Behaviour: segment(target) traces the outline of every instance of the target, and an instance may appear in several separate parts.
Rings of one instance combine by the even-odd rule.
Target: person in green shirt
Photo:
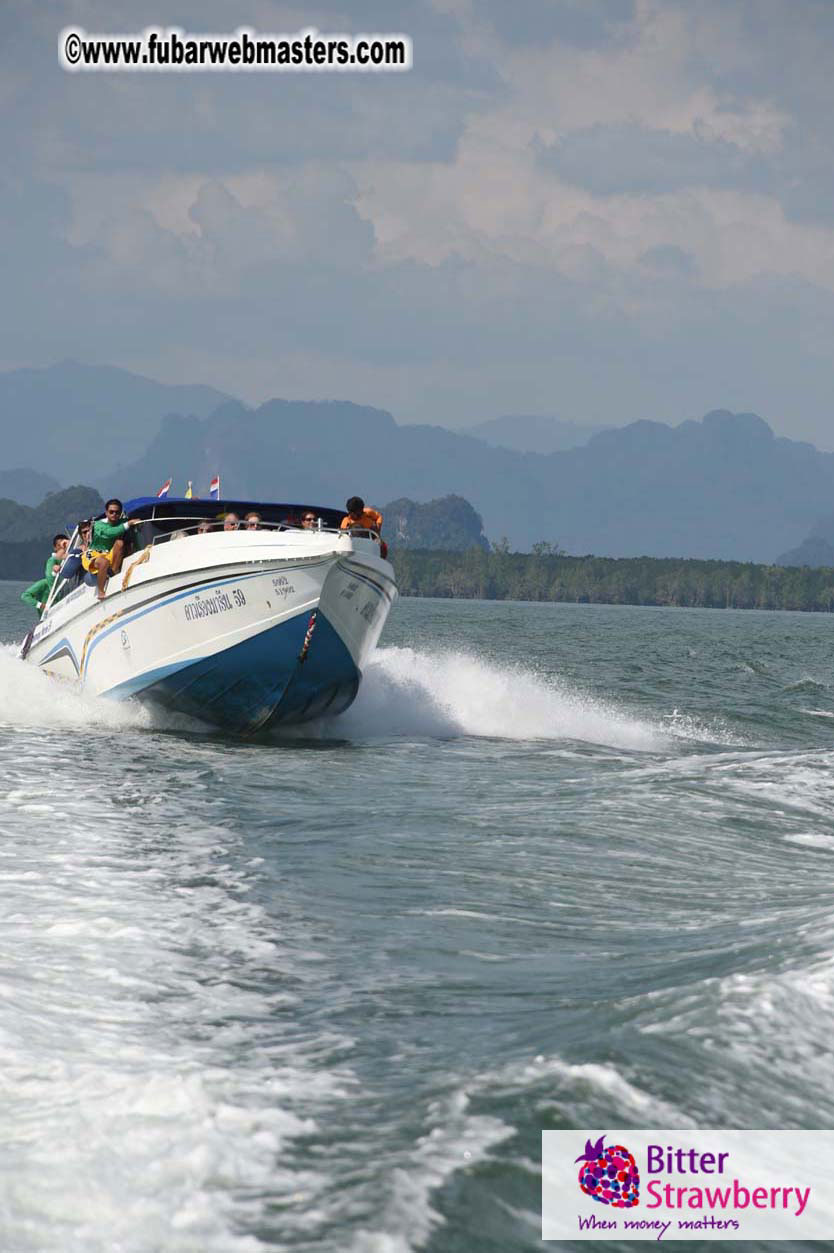
[[[39,617],[41,616],[51,588],[51,582],[46,578],[42,578],[26,589],[21,595],[21,600],[35,609]]]
[[[62,532],[53,536],[53,551],[47,559],[44,576],[50,583],[50,587],[54,582],[58,572],[66,556],[69,543],[68,536]]]
[[[125,537],[131,527],[139,525],[142,519],[130,519],[122,520],[123,506],[120,500],[113,498],[106,503],[104,520],[99,519],[93,522],[89,549],[82,555],[82,564],[85,570],[96,574],[97,584],[97,596],[99,600],[105,599],[107,580],[113,575],[120,572],[125,553]]]
[[[40,618],[59,570],[66,556],[69,541],[65,534],[61,533],[53,537],[53,551],[47,559],[43,578],[34,583],[21,594],[21,599],[35,609]]]

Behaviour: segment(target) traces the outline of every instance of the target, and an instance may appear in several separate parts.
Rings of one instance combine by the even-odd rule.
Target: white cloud
[[[6,201],[1,245],[9,286],[24,293],[6,319],[4,352],[114,360],[185,380],[197,369],[218,386],[256,400],[271,393],[345,396],[394,406],[402,416],[464,421],[502,409],[559,410],[574,417],[678,416],[691,359],[708,359],[686,392],[686,413],[721,404],[745,409],[794,394],[809,423],[818,419],[834,373],[824,354],[834,280],[834,158],[827,124],[834,87],[828,70],[834,37],[814,0],[791,7],[727,0],[694,5],[667,0],[541,5],[443,0],[406,4],[332,0],[315,14],[259,0],[247,19],[262,30],[291,29],[313,19],[320,28],[401,27],[415,38],[415,70],[408,76],[308,77],[65,75],[53,44],[60,26],[77,19],[90,30],[137,29],[161,17],[125,0],[80,2],[34,8],[5,44],[14,69],[4,80]],[[177,18],[191,29],[229,29],[228,5],[210,0]]]
[[[701,21],[696,10],[642,0],[627,39],[610,47],[581,49],[566,45],[502,48],[490,30],[479,23],[478,9],[459,9],[472,45],[496,58],[508,89],[490,111],[473,114],[468,120],[453,163],[433,163],[418,170],[407,164],[369,162],[360,175],[359,209],[373,224],[382,260],[413,260],[434,266],[455,255],[474,261],[496,254],[522,263],[538,262],[570,276],[589,275],[589,262],[598,257],[617,270],[635,269],[648,249],[674,246],[695,258],[690,280],[715,289],[745,283],[761,275],[796,276],[834,290],[834,226],[789,221],[776,194],[710,184],[706,172],[701,184],[677,190],[656,189],[653,193],[596,195],[561,178],[536,159],[542,144],[592,128],[623,124],[696,141],[700,150],[727,144],[746,156],[778,153],[790,120],[786,111],[763,95],[734,99],[698,74],[708,32],[714,39],[727,35],[711,13]]]

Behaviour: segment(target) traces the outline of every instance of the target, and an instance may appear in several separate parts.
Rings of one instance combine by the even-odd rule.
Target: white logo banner
[[[664,1130],[598,1129],[585,1131],[543,1131],[542,1136],[542,1236],[544,1240],[834,1240],[834,1131],[710,1130]]]

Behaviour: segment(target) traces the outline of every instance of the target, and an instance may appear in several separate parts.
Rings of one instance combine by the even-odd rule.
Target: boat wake
[[[372,739],[396,737],[576,741],[629,751],[666,751],[676,740],[721,740],[691,719],[671,714],[656,720],[638,717],[525,667],[492,663],[471,653],[392,647],[379,649],[366,669],[356,702],[345,714],[278,732],[279,737]],[[128,728],[151,731],[201,730],[210,735],[217,733],[185,716],[131,701],[118,702],[88,694],[74,684],[58,680],[19,660],[16,646],[4,645],[0,647],[0,686],[5,694],[0,714],[0,727],[99,730],[110,731]]]
[[[354,705],[338,719],[318,724],[329,734],[345,734],[358,738],[400,736],[452,738],[463,736],[517,740],[576,740],[618,748],[652,751],[668,747],[671,738],[666,729],[624,712],[521,667],[493,664],[471,654],[392,647],[379,649],[364,674],[362,686]]]
[[[174,785],[168,792],[163,771],[129,780],[116,795],[102,788],[94,766],[96,748],[85,743],[67,757],[51,753],[46,773],[42,753],[0,736],[0,821],[4,834],[0,879],[5,907],[0,928],[5,965],[0,1063],[3,1071],[3,1116],[12,1149],[4,1168],[5,1185],[14,1202],[4,1214],[2,1248],[24,1253],[167,1249],[171,1253],[252,1253],[267,1246],[248,1229],[260,1223],[268,1196],[282,1212],[282,1234],[298,1234],[319,1222],[330,1179],[293,1148],[296,1141],[331,1125],[357,1081],[344,1059],[346,1037],[327,1027],[301,1028],[294,1007],[318,983],[320,966],[311,934],[286,912],[275,919],[246,895],[257,884],[261,860],[249,858],[245,840],[222,821],[223,797],[205,785],[212,768],[182,759],[172,766]],[[188,791],[188,813],[171,801]]]

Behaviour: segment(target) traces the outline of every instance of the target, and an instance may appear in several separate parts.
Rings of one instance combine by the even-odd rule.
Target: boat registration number
[[[240,588],[233,588],[228,590],[221,591],[208,595],[198,593],[193,600],[186,602],[183,607],[186,621],[195,621],[205,617],[231,611],[246,604],[246,596]]]

